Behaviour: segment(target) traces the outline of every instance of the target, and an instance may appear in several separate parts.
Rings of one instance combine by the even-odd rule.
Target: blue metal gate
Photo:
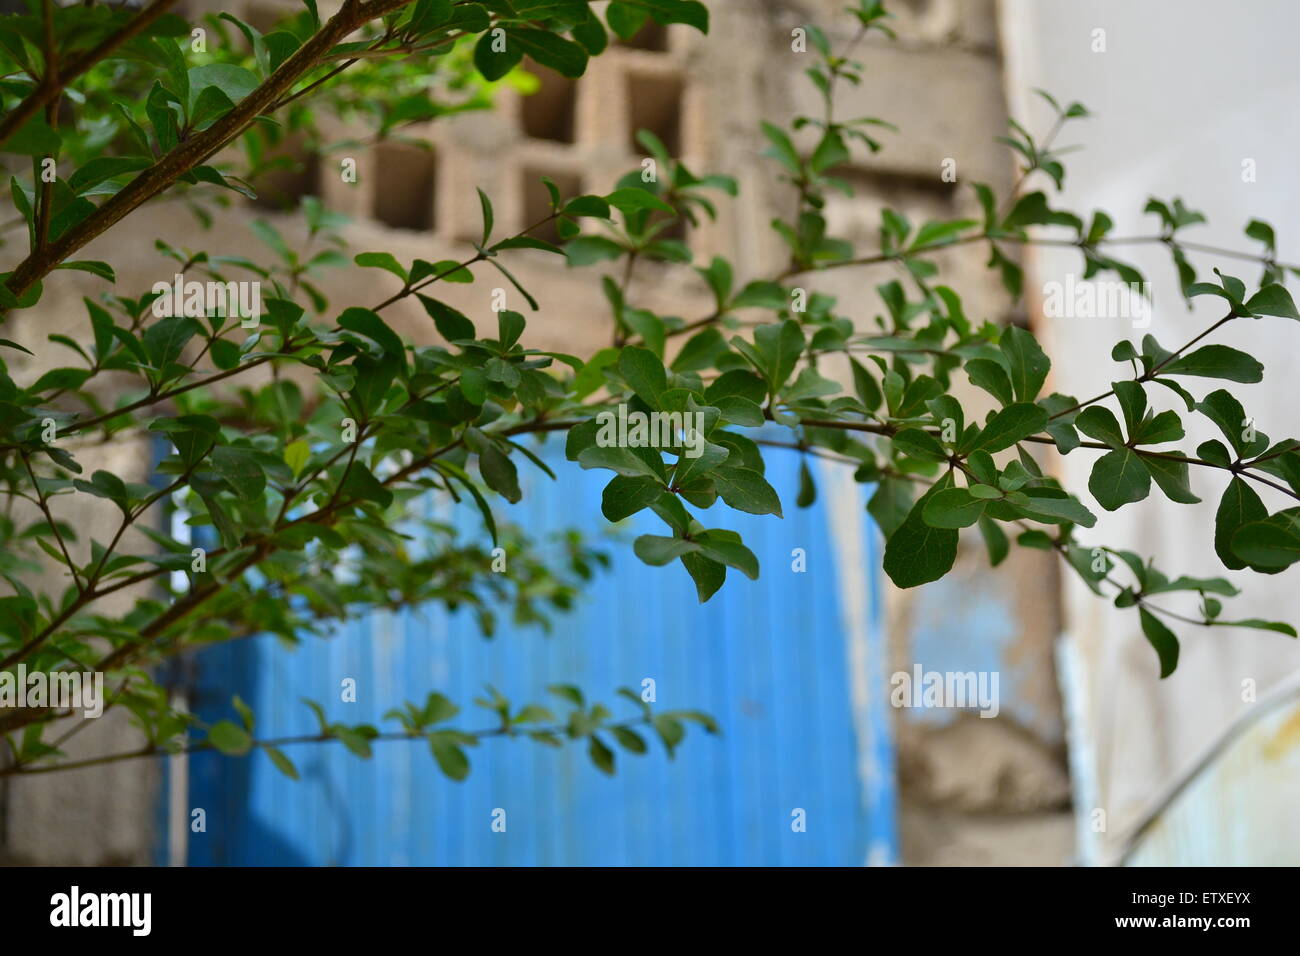
[[[547,684],[569,681],[629,718],[635,711],[613,691],[654,677],[659,707],[703,709],[720,722],[722,735],[709,737],[693,726],[672,762],[652,740],[650,755],[619,753],[617,776],[607,777],[591,766],[582,747],[549,748],[524,740],[489,740],[470,750],[470,779],[458,784],[441,776],[426,746],[385,741],[366,762],[330,743],[292,749],[302,780],[286,779],[263,754],[237,760],[206,752],[189,757],[190,808],[204,808],[207,831],[189,835],[188,860],[192,865],[854,865],[895,861],[894,785],[878,595],[879,541],[864,511],[863,492],[838,465],[822,469],[822,495],[809,510],[793,507],[799,456],[779,450],[769,455],[769,477],[787,505],[785,520],[725,514],[760,559],[763,575],[754,583],[733,572],[710,604],[699,606],[690,579],[680,567],[648,568],[630,553],[634,535],[663,529],[647,512],[614,529],[621,540],[608,542],[613,567],[593,579],[574,613],[556,617],[554,635],[503,625],[492,641],[480,637],[471,614],[428,607],[404,613],[374,613],[344,625],[334,637],[291,649],[268,636],[203,651],[193,701],[204,719],[230,718],[230,695],[240,694],[257,713],[259,738],[314,733],[317,725],[300,698],[320,700],[332,720],[379,723],[384,711],[437,689],[464,706],[490,683],[513,701],[545,701]],[[550,449],[557,483],[528,468],[523,501],[510,516],[536,536],[574,526],[593,538],[611,534],[597,506],[608,472],[584,472]],[[357,702],[340,703],[340,682],[355,677]],[[792,550],[806,553],[807,571],[792,570]],[[505,833],[491,827],[497,810],[505,810]],[[804,831],[791,826],[803,810]]]

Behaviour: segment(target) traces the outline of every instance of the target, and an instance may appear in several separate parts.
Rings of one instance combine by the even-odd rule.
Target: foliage
[[[1060,190],[1066,172],[1055,136],[1088,111],[1044,96],[1055,121],[1041,143],[1015,121],[1005,140],[1023,166],[1012,195],[974,183],[982,218],[912,223],[894,209],[883,212],[879,248],[865,252],[827,231],[827,196],[853,191],[839,173],[858,154],[884,149],[893,125],[876,117],[838,118],[835,90],[864,80],[853,54],[866,34],[890,31],[878,0],[860,0],[849,10],[856,33],[842,54],[818,27],[806,27],[822,114],[762,125],[774,177],[792,191],[793,215],[772,222],[789,256],[776,275],[742,278],[724,257],[703,264],[669,231],[677,220],[710,217],[737,185],[725,175],[696,175],[645,131],[639,139],[661,173],[652,183],[633,170],[606,195],[563,196],[552,183],[550,215],[518,235],[498,236],[490,197],[480,191],[483,234],[465,260],[401,262],[381,249],[344,256],[340,217],[310,199],[301,206],[316,252],[295,248],[267,221],[253,223],[264,252],[237,257],[157,243],[173,270],[218,279],[255,275],[265,290],[261,323],[249,330],[228,314],[155,316],[156,291],[122,290],[85,300],[85,335],[48,337],[70,363],[0,368],[0,476],[9,507],[1,523],[0,669],[103,671],[148,738],[144,749],[91,762],[209,747],[234,755],[262,748],[282,771],[296,773],[281,745],[334,739],[364,757],[375,740],[423,738],[448,777],[466,775],[465,747],[489,736],[584,740],[595,764],[613,770],[611,739],[634,754],[647,748],[633,726],[651,727],[671,754],[697,712],[655,713],[629,690],[639,715],[621,724],[571,686],[551,688],[571,709],[563,722],[537,704],[517,708],[494,691],[479,702],[496,717],[483,731],[447,727],[458,707],[438,694],[390,712],[396,731],[320,720],[320,734],[288,741],[258,740],[248,707],[210,727],[173,708],[150,668],[198,646],[268,631],[294,641],[352,613],[431,602],[474,606],[487,632],[502,602],[524,623],[569,606],[601,557],[576,537],[561,540],[562,560],[541,561],[534,542],[499,520],[496,499],[520,500],[519,466],[546,468],[523,438],[558,431],[577,466],[611,472],[601,510],[613,522],[649,508],[665,527],[633,544],[650,565],[680,564],[706,602],[733,572],[758,577],[758,559],[726,524],[728,510],[781,517],[784,505],[766,477],[762,447],[779,444],[849,463],[874,490],[869,509],[887,539],[883,569],[904,589],[942,578],[954,565],[961,529],[978,527],[995,566],[1017,545],[1057,552],[1092,590],[1136,611],[1165,677],[1176,668],[1179,640],[1163,621],[1295,631],[1285,624],[1222,616],[1232,583],[1161,572],[1148,557],[1088,542],[1095,506],[1111,512],[1159,492],[1177,503],[1196,503],[1191,468],[1221,473],[1215,547],[1224,567],[1275,574],[1300,559],[1300,507],[1272,512],[1258,492],[1300,500],[1300,441],[1263,436],[1227,387],[1193,395],[1188,379],[1259,382],[1263,367],[1252,355],[1201,340],[1229,322],[1298,318],[1268,224],[1248,224],[1264,272],[1256,287],[1216,270],[1214,282],[1195,273],[1183,231],[1204,219],[1177,199],[1148,203],[1187,298],[1219,297],[1225,314],[1204,334],[1172,351],[1150,336],[1115,346],[1114,361],[1133,370],[1093,399],[1044,392],[1051,362],[1028,330],[968,318],[957,290],[939,282],[935,256],[958,245],[982,246],[1013,300],[1023,289],[1016,248],[1038,242],[1076,247],[1086,276],[1143,277],[1116,255],[1110,216],[1058,210],[1036,179]],[[574,77],[617,36],[632,37],[648,19],[708,31],[708,9],[693,0],[614,0],[601,22],[584,0],[349,0],[324,21],[312,0],[266,35],[228,15],[209,21],[211,53],[191,52],[190,28],[160,0],[144,10],[31,2],[29,13],[1,18],[0,150],[32,160],[9,184],[19,235],[8,234],[0,304],[27,344],[2,339],[3,354],[29,353],[33,330],[20,322],[60,269],[81,269],[114,284],[113,263],[75,259],[80,249],[143,205],[179,199],[205,224],[213,204],[256,191],[289,135],[332,149],[317,122],[327,112],[378,138],[399,138],[407,125],[490,105],[495,83],[527,83],[521,58]],[[505,263],[520,248],[562,255],[572,269],[603,265],[613,344],[580,357],[528,348],[525,315],[501,310],[487,333],[435,295],[436,283],[468,281],[494,267],[537,309]],[[616,409],[699,416],[702,452],[601,442],[598,412]],[[633,269],[649,260],[694,270],[713,300],[705,316],[663,316],[629,298]],[[0,714],[12,755],[4,775],[69,766],[50,728],[58,710],[32,707]],[[875,286],[883,307],[873,329],[859,329],[811,284],[826,270],[894,268],[899,276]],[[172,447],[148,486],[82,467],[78,454],[153,432]],[[508,571],[487,570],[498,552],[459,538],[451,525],[412,522],[408,503],[436,491],[477,510]],[[330,305],[315,278],[333,268],[382,269],[401,285],[383,302]],[[1033,446],[1096,456],[1086,499],[1044,472]],[[384,309],[416,296],[443,344],[412,345],[386,324]],[[86,540],[63,518],[68,498],[118,516],[111,541]],[[206,558],[155,525],[168,500],[185,513]],[[1193,416],[1210,419],[1224,435],[1187,454],[1175,446]],[[990,394],[997,410],[979,419],[953,395],[964,380]],[[1194,615],[1168,609],[1165,595],[1196,595]],[[826,373],[838,361],[850,372],[852,392]],[[121,614],[105,607],[119,591],[133,599]],[[817,496],[807,468],[797,505]],[[553,223],[560,245],[529,235]],[[58,179],[42,177],[44,157],[57,158]],[[280,372],[307,369],[310,388]]]

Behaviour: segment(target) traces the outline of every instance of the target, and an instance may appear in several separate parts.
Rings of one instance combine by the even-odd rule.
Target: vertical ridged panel
[[[362,762],[335,745],[304,745],[289,751],[304,778],[298,784],[278,774],[263,755],[236,761],[205,753],[192,757],[192,805],[208,808],[208,832],[190,837],[193,864],[452,865],[860,865],[872,845],[882,863],[893,859],[895,843],[887,712],[875,698],[854,710],[843,587],[860,586],[868,610],[864,636],[873,671],[884,665],[877,586],[879,554],[858,487],[835,499],[825,493],[810,510],[794,508],[797,456],[771,453],[768,475],[786,506],[786,519],[752,517],[717,507],[704,517],[741,532],[763,565],[758,583],[733,573],[711,603],[701,607],[681,567],[649,568],[631,555],[631,537],[663,528],[648,512],[612,532],[596,508],[608,472],[585,472],[551,452],[558,483],[535,472],[525,477],[525,500],[505,513],[537,537],[575,525],[603,544],[614,564],[590,583],[574,613],[556,616],[554,634],[502,624],[494,640],[480,638],[472,615],[430,607],[400,614],[374,613],[347,624],[332,639],[292,650],[267,637],[204,651],[197,705],[205,718],[229,717],[228,696],[239,692],[257,711],[259,738],[316,732],[315,720],[299,698],[320,700],[332,720],[380,723],[384,711],[436,689],[465,705],[490,682],[514,702],[547,701],[546,685],[571,681],[624,717],[634,712],[613,690],[655,678],[659,708],[703,709],[720,721],[723,735],[711,738],[694,726],[671,763],[655,739],[645,758],[618,751],[618,774],[611,779],[594,770],[580,745],[556,750],[526,741],[491,740],[470,751],[473,772],[461,785],[442,778],[425,746],[402,742],[376,744],[374,758]],[[857,535],[862,568],[836,568],[836,536]],[[469,706],[458,724],[491,727],[490,713]],[[340,703],[340,681],[357,679],[358,702]],[[494,807],[507,811],[507,833],[491,832]],[[807,551],[807,573],[791,571],[793,548]],[[807,833],[791,832],[793,809],[807,812]],[[476,517],[456,514],[467,534],[482,534]]]

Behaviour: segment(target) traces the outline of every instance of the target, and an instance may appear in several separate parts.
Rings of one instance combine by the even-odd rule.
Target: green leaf
[[[363,759],[368,759],[373,755],[369,737],[351,728],[338,726],[335,730],[335,736],[352,754]]]
[[[479,187],[477,191],[480,202],[481,210],[483,221],[483,230],[482,234],[481,245],[486,246],[490,238],[494,224],[494,218],[492,205],[490,200],[486,193]]]
[[[1239,401],[1228,391],[1220,389],[1209,394],[1196,406],[1196,410],[1203,414],[1218,426],[1239,457],[1246,458],[1262,452],[1267,446],[1267,439],[1257,435],[1255,441],[1249,444],[1245,441],[1244,433],[1248,425],[1247,418]]]
[[[470,767],[467,755],[459,744],[460,735],[453,731],[441,731],[430,734],[429,739],[431,751],[440,770],[449,778],[456,781],[464,781],[469,773]]]
[[[619,371],[634,393],[653,409],[658,410],[663,408],[662,397],[667,388],[667,376],[662,362],[655,353],[647,349],[636,347],[626,347],[619,357]]]
[[[982,517],[988,500],[973,495],[969,488],[950,487],[928,497],[922,513],[925,524],[933,528],[957,529],[967,527],[977,522]]]
[[[105,279],[110,282],[115,282],[115,273],[112,267],[107,263],[95,260],[77,260],[60,263],[56,268],[70,270],[87,272]]]
[[[1248,563],[1236,554],[1232,546],[1233,539],[1238,529],[1247,524],[1260,521],[1268,517],[1268,511],[1259,496],[1244,479],[1234,475],[1225,490],[1216,513],[1214,544],[1216,553],[1225,567],[1235,570],[1245,568]]]
[[[255,719],[252,711],[239,695],[233,695],[232,703],[240,717],[242,725],[251,733],[254,728]]]
[[[1261,619],[1252,618],[1234,621],[1216,621],[1216,626],[1239,627],[1273,631],[1292,637],[1297,637],[1297,632],[1294,627],[1283,622],[1268,621]]]
[[[179,128],[176,114],[171,104],[175,97],[167,93],[159,81],[156,80],[147,98],[145,108],[161,150],[165,153],[175,148],[179,140]]]
[[[229,756],[241,756],[247,754],[251,748],[252,742],[250,735],[244,728],[228,720],[222,720],[214,724],[209,730],[207,740],[216,749],[223,754]]]
[[[104,181],[116,178],[126,173],[138,171],[151,165],[151,161],[143,157],[107,157],[102,156],[93,158],[84,164],[69,177],[68,185],[74,193],[81,194]]]
[[[161,319],[146,329],[142,338],[142,343],[151,363],[156,369],[165,370],[167,366],[176,361],[190,338],[202,330],[196,319],[186,316],[170,316]]]
[[[457,479],[470,494],[479,510],[494,545],[498,545],[498,536],[495,520],[491,509],[483,495],[474,483],[464,471],[456,466],[444,461],[434,463],[439,470]]]
[[[691,576],[696,586],[699,603],[704,604],[715,594],[725,581],[726,573],[726,566],[695,552],[681,555],[680,561]]]
[[[1002,223],[1004,229],[1012,229],[1032,225],[1066,225],[1081,231],[1082,222],[1072,214],[1051,210],[1045,194],[1039,190],[1020,198]]]
[[[263,750],[271,760],[275,767],[286,776],[295,781],[300,779],[296,766],[282,751],[272,746],[263,746]]]
[[[592,218],[611,219],[611,212],[609,204],[605,199],[595,195],[581,195],[567,201],[561,210],[566,217],[577,218],[588,217]]]
[[[289,444],[285,447],[283,456],[286,463],[290,468],[296,478],[300,475],[310,457],[311,452],[309,443],[305,440],[299,439]]]
[[[1135,439],[1145,418],[1147,410],[1147,400],[1144,388],[1140,383],[1131,381],[1112,382],[1112,388],[1121,407],[1127,433],[1131,439]]]
[[[628,40],[635,36],[644,25],[648,17],[648,11],[640,6],[635,6],[631,3],[614,0],[609,6],[606,12],[606,17],[612,30],[623,40]]]
[[[669,755],[670,759],[674,756],[675,750],[685,735],[685,730],[680,720],[666,714],[660,714],[653,717],[653,725]]]
[[[609,728],[620,746],[631,753],[640,754],[646,753],[648,748],[644,740],[637,734],[629,728],[615,725]]]
[[[755,515],[774,514],[778,517],[783,517],[780,501],[777,493],[761,474],[751,469],[724,464],[710,473],[716,490],[725,503],[736,510]]]
[[[219,446],[212,449],[209,458],[209,462],[214,470],[221,476],[235,493],[245,500],[251,501],[260,499],[265,489],[266,481],[265,474],[254,450],[250,448],[231,446]]]
[[[674,212],[673,207],[646,189],[635,187],[622,187],[609,194],[606,199],[609,204],[618,209],[627,217],[644,210],[657,211],[670,214]]]
[[[718,397],[712,404],[721,412],[721,421],[745,427],[761,427],[765,421],[761,407],[755,402],[738,395]]]
[[[524,55],[524,44],[510,43],[508,36],[503,44],[499,35],[494,35],[496,31],[489,31],[481,35],[474,48],[473,57],[474,65],[486,80],[495,81],[502,78],[521,62]]]
[[[613,775],[615,771],[615,754],[597,735],[592,734],[589,738],[588,752],[589,756],[596,768],[607,775]]]
[[[815,503],[817,496],[816,483],[805,459],[801,458],[799,474],[799,489],[796,500],[797,507],[806,508]]]
[[[1145,499],[1149,493],[1151,477],[1140,456],[1132,449],[1120,448],[1107,453],[1095,462],[1089,480],[1089,489],[1099,504],[1108,511],[1114,511],[1126,504]]]
[[[1143,455],[1142,460],[1155,482],[1169,499],[1177,503],[1193,504],[1202,501],[1191,491],[1188,464],[1182,461],[1150,455]]]
[[[341,494],[346,500],[367,501],[375,502],[382,508],[386,508],[392,503],[393,495],[363,463],[354,461],[346,471],[341,488]]]
[[[894,434],[891,440],[896,450],[905,455],[925,461],[939,462],[948,459],[948,453],[937,438],[919,428],[903,428]]]
[[[208,86],[201,90],[195,99],[191,112],[190,123],[194,129],[203,130],[209,127],[219,118],[234,108],[234,104],[230,98],[216,86]]]
[[[602,491],[602,513],[610,522],[619,522],[653,503],[665,492],[663,486],[656,478],[647,476],[635,477],[616,475]]]
[[[432,318],[440,335],[448,342],[471,340],[475,338],[476,332],[472,321],[455,309],[439,301],[423,295],[417,294],[428,315]]]
[[[742,289],[730,303],[729,309],[752,308],[781,309],[787,304],[788,298],[786,291],[776,282],[761,280],[753,280],[745,285]]]
[[[913,506],[912,486],[906,479],[887,477],[878,483],[876,489],[868,503],[867,510],[876,521],[884,536],[888,539],[906,519]]]
[[[59,153],[62,143],[60,136],[49,126],[44,117],[38,114],[29,119],[0,146],[0,151],[31,156],[54,156]]]
[[[647,461],[630,448],[612,446],[607,447],[595,446],[583,449],[576,458],[583,469],[605,468],[628,477],[650,476],[662,482],[661,474]],[[647,449],[653,454],[659,454],[655,449]]]
[[[705,442],[699,455],[693,458],[683,453],[680,458],[673,475],[673,486],[686,486],[698,478],[705,477],[730,457],[730,451],[724,446],[710,442]]]
[[[809,160],[809,167],[815,173],[819,174],[828,169],[846,162],[850,159],[850,154],[844,142],[841,134],[835,128],[830,128],[823,131],[822,137]]]
[[[1206,345],[1164,366],[1159,373],[1163,375],[1183,375],[1216,378],[1242,383],[1259,383],[1263,377],[1263,365],[1250,355],[1224,345]]]
[[[1236,596],[1240,591],[1223,578],[1197,578],[1183,575],[1172,581],[1165,581],[1147,582],[1142,586],[1146,595],[1179,591],[1192,591],[1217,594],[1227,596]]]
[[[574,78],[582,76],[586,69],[588,58],[586,50],[579,44],[547,31],[520,27],[509,27],[507,31],[507,43],[509,47],[521,49],[524,55],[566,77]]]
[[[980,433],[972,450],[982,450],[993,453],[1010,447],[1019,441],[1043,431],[1046,427],[1048,418],[1046,410],[1037,405],[1026,402],[1019,402],[1008,406],[996,413]]]
[[[209,495],[201,495],[209,516],[220,537],[223,547],[232,550],[240,546],[241,540],[240,532],[216,497]]]
[[[523,497],[518,481],[517,469],[513,461],[494,443],[489,440],[478,450],[480,472],[487,485],[511,503],[516,503]]]
[[[1112,448],[1123,448],[1125,444],[1124,436],[1118,421],[1110,410],[1100,405],[1091,405],[1078,414],[1074,422],[1075,426],[1086,435],[1104,443]]]
[[[999,524],[986,516],[981,516],[978,522],[979,528],[987,549],[991,566],[996,567],[1006,558],[1009,552],[1009,543],[1006,535]]]
[[[566,244],[564,248],[567,264],[571,267],[582,267],[606,260],[615,260],[621,257],[625,251],[617,242],[600,236],[579,236]]]
[[[1262,520],[1250,521],[1240,526],[1233,535],[1231,546],[1233,553],[1253,567],[1266,571],[1283,569],[1300,560],[1300,508],[1292,508],[1270,516]]]
[[[1270,284],[1263,287],[1245,303],[1247,309],[1253,314],[1279,316],[1300,320],[1300,315],[1290,294],[1283,286],[1276,284]]]
[[[540,307],[537,301],[502,263],[498,258],[494,257],[487,260],[492,266],[502,273],[515,289],[523,296],[525,300],[535,312]],[[469,277],[466,281],[472,281],[472,276],[466,269],[459,272]],[[449,275],[449,279],[454,278]]]
[[[1050,361],[1033,336],[1027,331],[1016,326],[1007,326],[1002,335],[999,344],[1007,362],[1009,376],[1017,401],[1030,403],[1036,399],[1044,383],[1050,367]]]
[[[1058,497],[1044,494],[1040,493],[1026,495],[1028,502],[1017,501],[1015,505],[1017,510],[1030,517],[1054,523],[1065,521],[1080,525],[1086,528],[1094,527],[1097,517],[1076,499],[1070,496]]]
[[[965,365],[965,370],[972,384],[990,393],[1004,406],[1013,403],[1015,397],[1009,376],[1003,366],[991,359],[972,359]]]
[[[402,280],[403,284],[407,283],[408,275],[407,271],[392,254],[385,252],[366,252],[354,256],[354,263],[364,268],[377,268],[384,269]]]
[[[951,221],[931,221],[923,225],[914,238],[911,246],[913,250],[931,246],[941,245],[954,238],[964,231],[978,224],[976,220],[955,220]]]
[[[709,26],[709,12],[704,4],[695,0],[624,0],[611,6],[632,6],[646,10],[656,23],[663,24],[682,23],[690,26],[702,33],[707,33]]]
[[[759,562],[753,552],[739,541],[723,536],[730,533],[714,531],[699,536],[696,541],[700,548],[699,552],[702,556],[739,570],[752,580],[757,580],[759,576]]]
[[[793,371],[805,344],[804,336],[796,322],[789,320],[785,322],[763,325],[755,329],[752,343],[738,336],[732,338],[732,344],[750,362],[766,381],[770,391],[775,392],[780,389]]]
[[[1160,664],[1160,678],[1166,678],[1175,671],[1178,662],[1179,652],[1179,643],[1175,635],[1156,617],[1144,608],[1139,608],[1140,621],[1144,635],[1156,651]]]
[[[215,87],[233,103],[237,103],[259,86],[260,82],[256,74],[244,68],[232,64],[214,63],[201,66],[193,67],[188,70],[189,90],[188,112],[190,116],[194,115],[199,94],[206,88]]]
[[[875,411],[880,405],[883,400],[883,395],[874,378],[864,366],[855,359],[850,358],[855,390],[859,398],[868,411]]]
[[[1131,436],[1132,444],[1160,444],[1178,440],[1184,437],[1184,431],[1181,420],[1175,411],[1166,410],[1143,420]]]
[[[700,550],[698,545],[685,539],[647,534],[634,539],[633,550],[637,557],[645,563],[654,566],[665,565],[678,558]]]
[[[420,714],[420,721],[422,725],[436,724],[450,719],[456,716],[460,710],[458,706],[443,694],[432,691],[428,696]]]
[[[337,321],[341,328],[364,335],[377,343],[385,354],[400,358],[404,356],[404,348],[401,338],[374,312],[365,308],[350,307],[341,314]]]
[[[956,557],[959,535],[956,529],[930,527],[924,520],[924,511],[932,498],[952,485],[953,480],[950,473],[939,480],[913,506],[904,521],[888,538],[883,561],[884,569],[895,585],[901,588],[911,588],[943,577],[951,569]]]

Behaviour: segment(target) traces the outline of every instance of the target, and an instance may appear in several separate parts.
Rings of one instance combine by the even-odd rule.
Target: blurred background
[[[294,752],[304,779],[289,782],[260,754],[242,761],[205,754],[0,782],[0,859],[11,863],[411,865],[995,865],[1300,863],[1300,727],[1300,660],[1294,640],[1263,631],[1184,632],[1180,669],[1163,683],[1135,621],[1061,576],[1052,556],[1021,548],[992,570],[979,540],[967,540],[950,577],[915,591],[896,592],[880,572],[880,538],[864,508],[868,494],[842,465],[818,461],[816,503],[740,527],[764,566],[760,582],[733,580],[703,608],[678,568],[646,568],[629,553],[637,521],[613,529],[598,516],[600,482],[543,445],[560,481],[534,480],[510,518],[544,540],[577,525],[612,558],[553,632],[505,625],[487,642],[467,612],[375,613],[295,649],[261,638],[209,650],[177,666],[173,686],[202,717],[226,717],[233,692],[250,702],[267,737],[312,731],[301,697],[336,701],[341,680],[357,680],[357,703],[326,705],[333,719],[376,720],[402,699],[437,689],[464,703],[490,683],[512,698],[539,699],[558,680],[600,696],[653,679],[659,706],[704,709],[722,724],[720,737],[692,734],[676,755],[621,756],[617,777],[599,775],[581,753],[493,741],[475,750],[467,783],[449,783],[420,746],[387,743],[367,762],[329,746]],[[986,182],[1004,196],[1017,176],[1010,152],[996,141],[1012,114],[1037,135],[1052,118],[1031,87],[1085,103],[1096,116],[1074,126],[1064,208],[1106,209],[1122,236],[1157,232],[1146,199],[1179,195],[1210,218],[1195,239],[1246,250],[1245,223],[1259,217],[1277,226],[1284,261],[1298,201],[1286,165],[1297,145],[1285,109],[1299,80],[1286,47],[1300,14],[1288,3],[1253,0],[1228,12],[1204,0],[1150,0],[1143,4],[1049,0],[894,0],[898,42],[869,38],[858,50],[868,81],[843,93],[842,115],[877,115],[899,125],[878,155],[857,158],[848,176],[858,192],[827,209],[832,232],[874,249],[884,206],[918,221],[979,213],[970,182]],[[744,280],[778,270],[783,253],[766,223],[789,208],[757,129],[759,119],[809,111],[815,97],[790,31],[815,22],[841,46],[852,28],[839,0],[710,0],[711,35],[653,25],[597,59],[577,82],[540,70],[534,92],[501,91],[496,108],[406,130],[421,143],[358,144],[355,184],[309,141],[284,145],[293,167],[258,185],[261,199],[220,212],[207,236],[179,209],[140,211],[111,240],[120,286],[142,288],[172,273],[153,239],[233,253],[250,243],[249,222],[260,217],[299,243],[307,234],[295,207],[308,195],[349,216],[349,252],[385,248],[401,259],[453,257],[480,228],[476,184],[492,195],[504,233],[546,212],[545,175],[569,193],[606,191],[642,158],[634,133],[648,128],[695,170],[736,176],[741,195],[689,235],[698,262],[726,254]],[[1044,319],[1038,290],[1079,270],[1077,256],[1027,252],[1026,305],[1011,307],[979,248],[950,250],[941,263],[971,317],[1031,326],[1054,358],[1050,390],[1091,396],[1112,380],[1111,344],[1133,332],[1127,319]],[[543,303],[527,344],[580,354],[607,340],[606,308],[594,276],[523,249],[511,266]],[[1219,575],[1210,538],[1218,490],[1204,484],[1196,519],[1160,498],[1103,519],[1091,534],[1098,542],[1156,555],[1175,573]],[[1267,384],[1240,387],[1262,430],[1280,438],[1293,422],[1294,328],[1278,320],[1230,329],[1224,339],[1267,362]],[[998,673],[999,714],[889,706],[890,675],[923,670]],[[1157,246],[1122,250],[1148,275],[1154,296],[1152,333],[1167,345],[1187,340],[1214,317],[1185,311],[1170,264]],[[630,295],[665,314],[698,315],[709,293],[690,269],[646,267]],[[22,322],[76,335],[93,283],[68,274]],[[882,308],[874,286],[891,276],[840,270],[815,283],[863,326]],[[1300,620],[1284,576],[1244,580],[1250,617]],[[75,740],[77,757],[121,749],[133,730],[112,714]],[[186,16],[225,9],[264,29],[294,4],[188,1]],[[115,443],[101,465],[122,475],[146,475],[154,452],[145,441]],[[375,297],[384,282],[351,270],[323,288],[337,304]],[[798,460],[773,448],[769,476],[787,504],[798,491]],[[481,289],[449,285],[446,300],[484,324],[493,321]],[[432,341],[418,305],[392,320],[410,341]],[[1043,463],[1080,488],[1089,466],[1078,454]],[[1236,273],[1253,285],[1259,267],[1244,262]],[[957,182],[940,177],[946,160],[956,160]],[[204,810],[206,830],[191,829],[194,809]]]

